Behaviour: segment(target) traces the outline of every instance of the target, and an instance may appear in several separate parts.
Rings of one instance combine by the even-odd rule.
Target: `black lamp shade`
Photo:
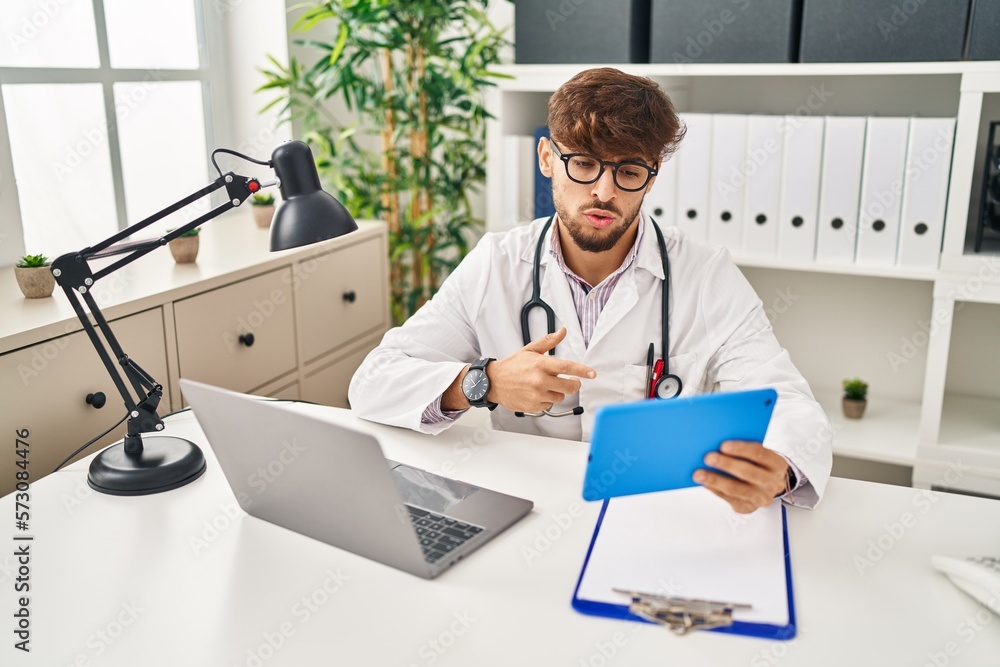
[[[346,208],[331,195],[322,190],[312,153],[308,145],[300,141],[292,141],[281,144],[274,150],[271,161],[279,182],[279,189],[284,201],[277,209],[270,228],[270,251],[283,250],[322,241],[340,236],[358,229],[356,222]]]

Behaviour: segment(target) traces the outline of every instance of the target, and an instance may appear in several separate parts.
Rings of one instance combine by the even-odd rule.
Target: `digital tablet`
[[[583,489],[584,500],[601,500],[614,497],[697,486],[691,477],[698,468],[706,468],[704,457],[727,440],[763,441],[778,395],[774,389],[751,390],[706,394],[670,399],[656,399],[603,406],[596,413]]]

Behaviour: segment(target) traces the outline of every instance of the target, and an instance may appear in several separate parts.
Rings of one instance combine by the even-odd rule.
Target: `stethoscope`
[[[661,352],[663,356],[656,364],[662,367],[662,373],[654,379],[651,397],[665,399],[674,398],[682,392],[682,382],[679,376],[670,373],[667,353],[669,349],[669,322],[668,318],[670,269],[669,259],[663,235],[655,220],[651,219],[659,247],[664,275],[661,298]],[[536,245],[533,266],[533,278],[531,299],[523,305],[521,313],[522,338],[526,346],[531,342],[529,316],[533,308],[541,308],[546,316],[548,333],[555,333],[555,312],[541,297],[540,265],[546,234],[550,229],[555,217],[554,213],[548,219],[541,232]],[[539,417],[543,416],[560,417],[583,414],[584,409],[581,405],[570,410],[558,412],[553,412],[548,409],[538,412],[514,412],[517,417]],[[548,353],[553,356],[556,352],[552,349]]]

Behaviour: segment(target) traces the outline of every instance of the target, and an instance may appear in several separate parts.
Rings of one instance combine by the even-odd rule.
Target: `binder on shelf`
[[[909,118],[886,118],[870,117],[867,122],[859,209],[858,234],[855,260],[858,265],[875,266],[893,266],[896,260],[905,161],[909,128]]]
[[[677,226],[693,240],[703,242],[708,240],[708,217],[709,175],[713,117],[709,114],[691,113],[683,113],[679,115],[687,128],[686,136],[671,161],[675,163],[676,183],[676,199],[675,218]]]
[[[543,175],[538,164],[537,160],[535,160],[534,175],[535,173],[533,198],[534,200],[534,218],[547,217],[555,213],[554,204],[552,196],[551,179]],[[536,146],[541,138],[549,139],[549,131],[547,127],[539,127],[534,131],[533,141]]]
[[[534,218],[534,176],[537,160],[533,137],[525,135],[504,135],[503,140],[504,161],[503,180],[503,230],[509,230]]]
[[[675,157],[665,161],[661,161],[655,180],[644,200],[643,211],[657,221],[661,228],[676,225],[675,217],[677,165]]]
[[[934,269],[938,267],[942,242],[956,122],[954,118],[911,118],[903,193],[897,263],[900,267]]]
[[[735,254],[740,253],[743,227],[743,214],[746,179],[747,116],[730,114],[714,114],[712,121],[712,143],[710,163],[708,243],[725,247]]]
[[[613,498],[604,502],[572,599],[573,608],[582,613],[641,622],[663,622],[680,635],[690,628],[777,639],[792,639],[796,633],[790,557],[785,512],[780,500],[747,516],[734,513],[729,505],[701,486],[693,488]]]
[[[780,221],[778,232],[778,257],[786,260],[812,262],[815,258],[817,228],[825,120],[821,117],[785,116],[783,131],[784,137],[779,215]]]
[[[781,169],[783,140],[782,129],[784,117],[780,116],[752,115],[747,117],[747,139],[746,158],[744,163],[747,174],[743,220],[743,235],[742,254],[746,256],[772,258],[776,256],[780,199]]]
[[[858,216],[866,121],[865,117],[827,117],[825,121],[816,251],[816,260],[823,263],[850,264],[854,262],[858,223]]]

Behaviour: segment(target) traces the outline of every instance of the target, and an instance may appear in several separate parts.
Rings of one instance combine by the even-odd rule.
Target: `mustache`
[[[595,202],[590,204],[579,207],[578,212],[582,214],[584,211],[596,209],[606,211],[621,216],[622,212],[613,204],[610,202]]]

